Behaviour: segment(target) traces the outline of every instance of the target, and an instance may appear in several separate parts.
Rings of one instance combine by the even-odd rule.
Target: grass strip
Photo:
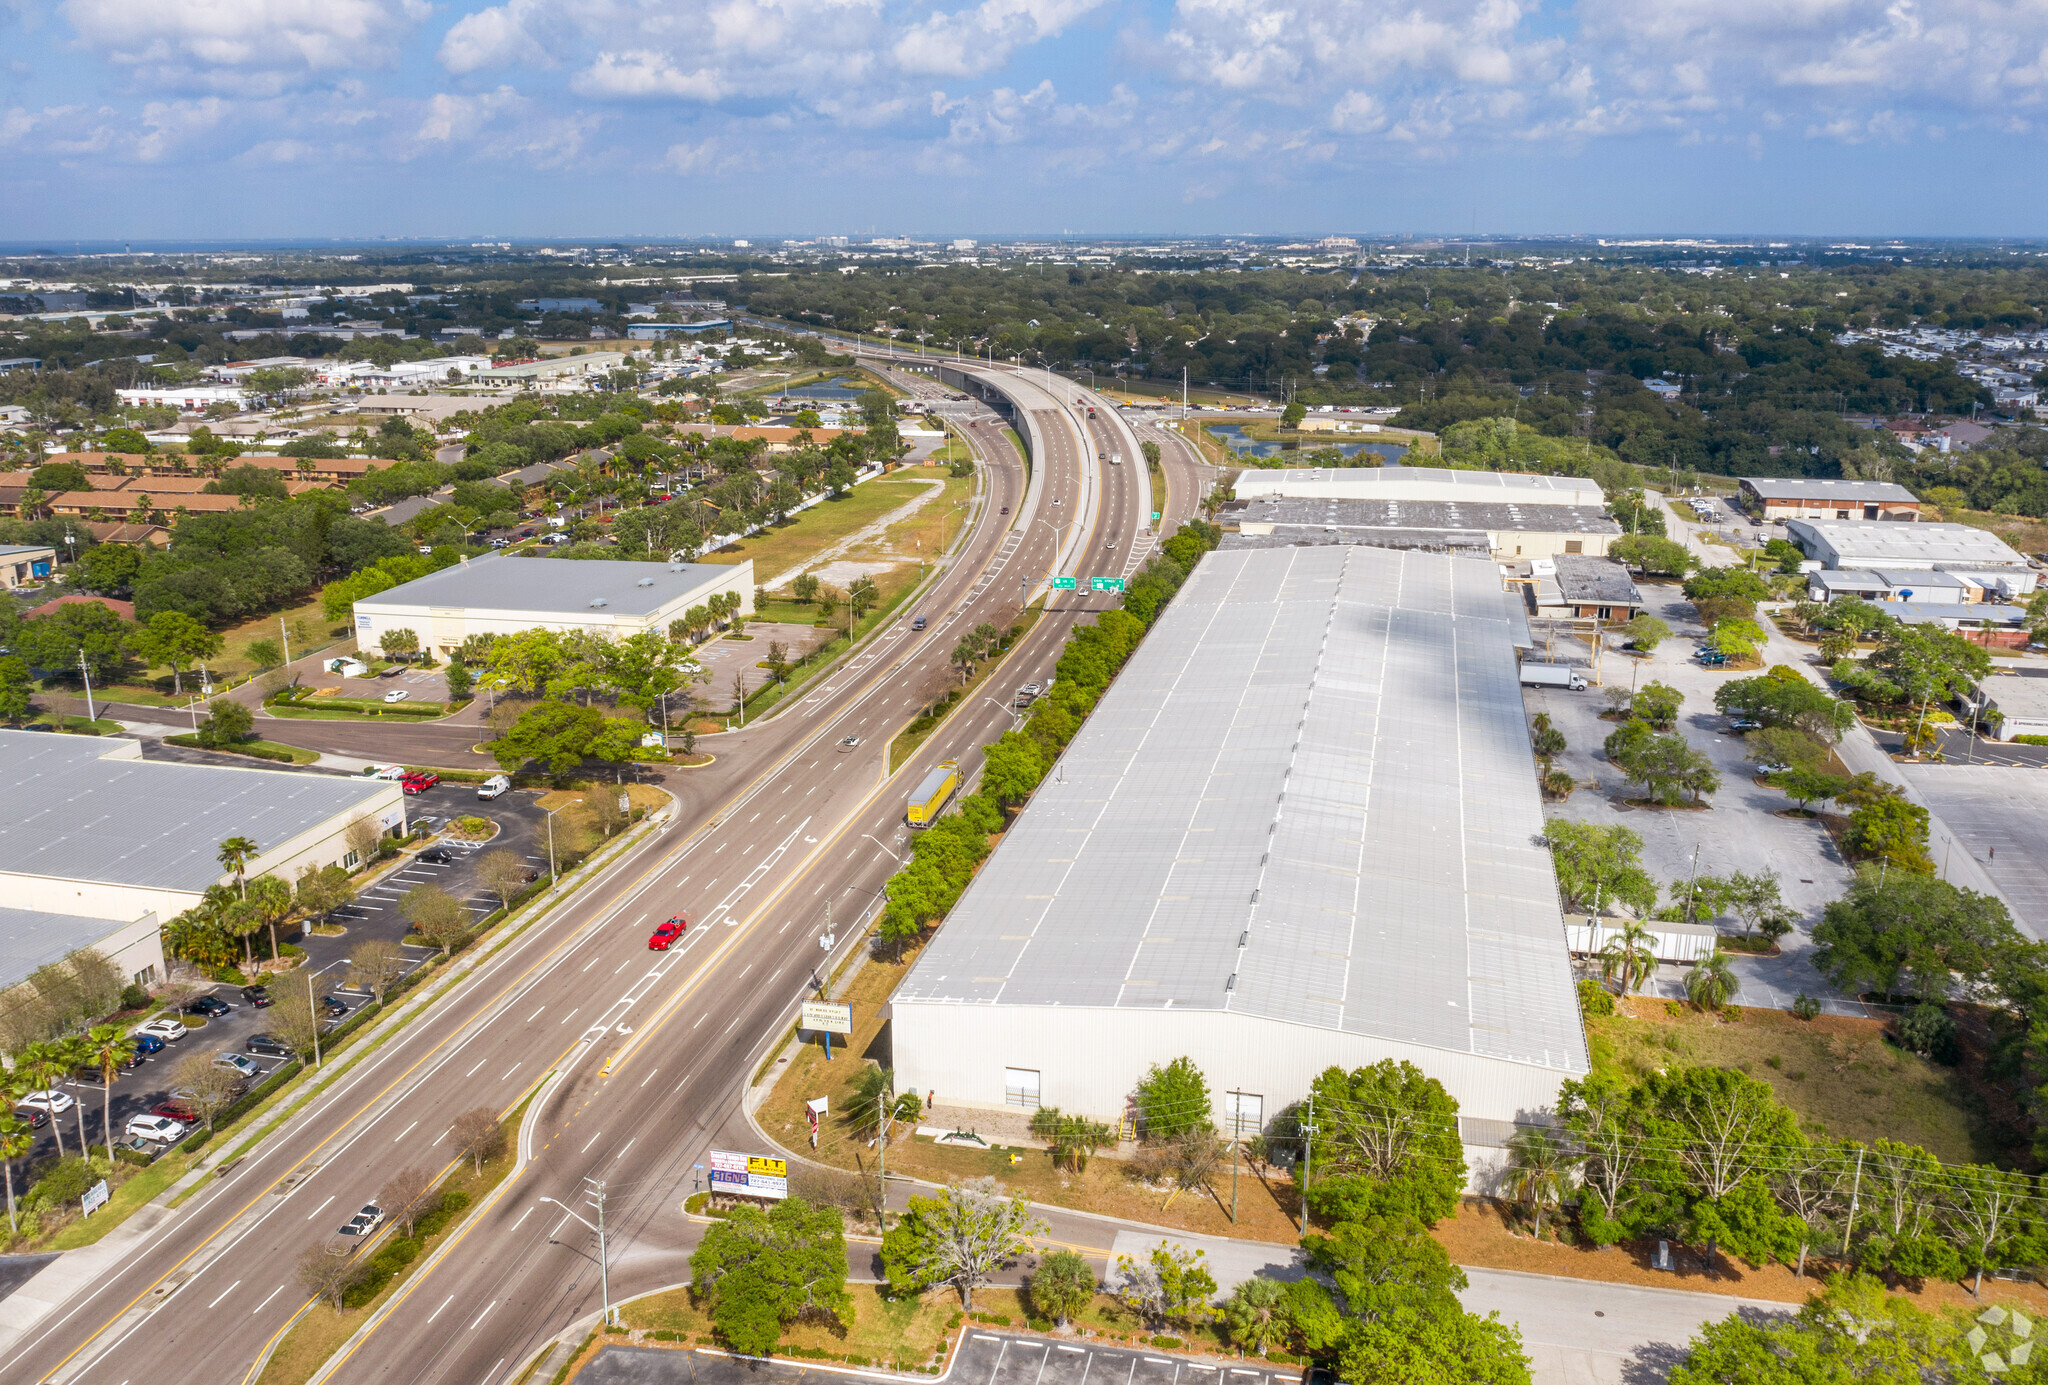
[[[209,750],[218,753],[239,755],[270,761],[301,765],[314,763],[319,757],[317,752],[260,739],[242,741],[227,747],[203,745],[196,734],[183,733],[162,737],[165,742],[183,747]]]
[[[1046,597],[1041,597],[1023,613],[1017,634],[999,658],[986,661],[954,702],[935,719],[920,729],[905,728],[890,744],[889,772],[893,774],[958,711],[974,702],[980,694],[981,688],[999,672],[1007,662],[1009,654],[1018,647],[1043,616]]]
[[[887,622],[908,601],[917,596],[942,570],[936,567],[928,569],[924,582],[909,581],[855,625],[851,643],[843,630],[812,651],[807,663],[793,670],[786,682],[766,684],[745,699],[749,720],[757,720],[820,675],[837,668],[843,656],[851,653],[863,639]]]

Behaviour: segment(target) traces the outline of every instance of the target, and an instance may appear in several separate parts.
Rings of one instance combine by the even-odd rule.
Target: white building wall
[[[1007,1068],[1038,1072],[1040,1104],[1113,1122],[1123,1115],[1129,1095],[1150,1067],[1186,1055],[1202,1070],[1219,1105],[1213,1116],[1221,1125],[1224,1093],[1258,1093],[1266,1121],[1306,1094],[1314,1078],[1333,1065],[1349,1070],[1390,1058],[1408,1061],[1443,1084],[1467,1118],[1509,1122],[1552,1109],[1566,1071],[1218,1011],[918,1004],[898,1001],[891,1005],[891,1056],[900,1089],[934,1094],[945,1105],[1004,1109]]]
[[[752,559],[717,568],[717,574],[644,616],[625,615],[601,607],[575,612],[450,607],[392,603],[372,598],[354,603],[357,646],[364,651],[380,647],[384,631],[407,628],[419,637],[423,649],[445,652],[458,648],[471,634],[515,634],[534,629],[592,632],[615,640],[646,631],[665,632],[670,622],[716,594],[733,593],[741,597],[740,613],[753,614],[754,580]]]

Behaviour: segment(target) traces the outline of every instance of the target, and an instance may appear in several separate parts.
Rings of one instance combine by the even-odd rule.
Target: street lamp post
[[[887,855],[901,866],[903,860],[878,839],[871,835],[863,833],[864,838],[874,843]]]
[[[1010,730],[1015,731],[1022,723],[1024,715],[1013,706],[1008,706],[996,701],[993,697],[984,696],[983,700],[993,705],[1013,718],[1013,724]]]
[[[561,807],[553,810],[543,810],[547,817],[549,848],[550,880],[550,891],[555,888],[558,878],[558,860],[555,849],[552,821],[554,815],[569,806],[565,804]]]
[[[598,1220],[595,1225],[583,1218],[567,1205],[554,1198],[543,1196],[540,1201],[555,1204],[598,1236],[604,1320],[609,1326],[613,1316],[609,1301],[607,1251],[604,1221],[605,1183],[601,1180],[585,1179],[593,1185]]]

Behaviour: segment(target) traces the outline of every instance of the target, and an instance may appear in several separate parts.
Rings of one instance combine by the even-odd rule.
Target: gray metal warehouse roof
[[[1762,498],[1777,500],[1812,500],[1845,503],[1917,503],[1918,499],[1910,490],[1898,484],[1865,480],[1753,477],[1742,477],[1741,482]]]
[[[1523,623],[1492,562],[1364,547],[1215,552],[1199,566],[897,991],[894,1002],[1223,1010],[1576,1072],[1588,1065],[1537,792],[1514,651]]]
[[[0,730],[0,799],[8,808],[0,823],[0,872],[198,892],[221,879],[223,872],[216,858],[220,841],[246,834],[265,852],[335,817],[388,795],[389,784],[333,775],[193,765],[108,756],[135,742]]]
[[[1227,503],[1222,522],[1320,530],[1372,529],[1565,532],[1619,535],[1624,531],[1601,507],[1551,503],[1527,504],[1492,493],[1468,501],[1284,496],[1256,496]]]
[[[539,558],[491,554],[437,572],[364,599],[356,604],[380,610],[391,606],[533,611],[583,615],[589,612],[593,600],[604,600],[604,609],[617,615],[644,616],[712,581],[730,577],[734,569],[728,565]]]
[[[39,967],[58,960],[80,949],[94,946],[137,920],[113,920],[59,915],[37,911],[0,907],[0,990],[5,990],[28,978]]]

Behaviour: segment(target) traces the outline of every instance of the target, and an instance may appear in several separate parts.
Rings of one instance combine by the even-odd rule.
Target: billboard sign
[[[710,1154],[709,1187],[711,1192],[779,1200],[787,1197],[787,1160],[712,1150]]]
[[[802,1003],[800,1027],[815,1032],[825,1032],[840,1035],[851,1035],[851,1005],[809,1001]]]

